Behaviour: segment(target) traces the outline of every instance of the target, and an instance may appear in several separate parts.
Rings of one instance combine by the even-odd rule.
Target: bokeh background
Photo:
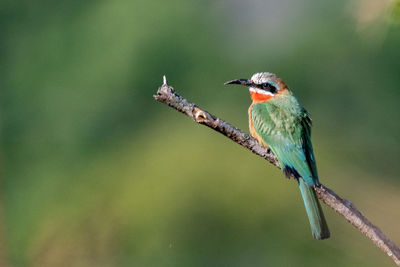
[[[152,96],[161,84],[163,73],[180,94],[240,128],[247,130],[247,111],[250,101],[246,88],[224,86],[223,82],[237,78],[247,78],[259,71],[274,72],[284,79],[313,117],[313,140],[321,181],[352,202],[398,244],[400,244],[400,184],[399,177],[400,141],[399,109],[400,59],[400,2],[392,0],[316,1],[236,1],[221,0],[211,1],[174,0],[164,1],[93,0],[89,1],[19,1],[3,0],[0,4],[1,165],[0,224],[0,266],[393,266],[392,261],[341,217],[323,204],[333,237],[321,242],[312,239],[303,205],[295,182],[284,179],[280,171],[221,135],[194,123],[177,112],[153,100]]]

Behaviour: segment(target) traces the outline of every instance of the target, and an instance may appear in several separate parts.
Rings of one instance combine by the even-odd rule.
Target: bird
[[[250,79],[237,79],[226,82],[225,85],[237,84],[248,87],[252,101],[248,110],[249,118],[249,127],[251,135],[263,146],[270,149],[277,158],[283,172],[287,178],[293,177],[298,183],[310,224],[313,237],[318,240],[326,239],[330,237],[330,232],[320,204],[316,195],[315,188],[320,186],[313,149],[311,141],[311,129],[312,123],[310,115],[300,104],[285,82],[274,74],[267,72],[255,73]]]

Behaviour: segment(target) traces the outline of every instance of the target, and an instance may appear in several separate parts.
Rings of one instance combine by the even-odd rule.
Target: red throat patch
[[[259,92],[250,91],[251,99],[252,99],[254,103],[263,102],[271,98],[273,96],[269,94],[257,93]]]

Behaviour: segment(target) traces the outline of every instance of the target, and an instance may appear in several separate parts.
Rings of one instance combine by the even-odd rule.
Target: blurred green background
[[[333,237],[322,242],[313,240],[296,183],[284,179],[280,171],[221,135],[194,123],[177,112],[152,100],[164,74],[180,94],[240,128],[247,130],[247,108],[251,102],[245,88],[223,86],[223,82],[237,78],[248,78],[255,72],[270,71],[283,78],[314,118],[313,140],[321,181],[354,204],[396,242],[400,245],[400,186],[398,166],[400,157],[399,91],[400,77],[400,2],[387,0],[331,1],[199,1],[172,0],[168,1],[19,1],[3,0],[0,4],[0,45],[1,125],[0,266],[393,266],[392,261],[341,217],[323,205]]]

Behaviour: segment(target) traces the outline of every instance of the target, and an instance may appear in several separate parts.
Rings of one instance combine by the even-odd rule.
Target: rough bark
[[[279,164],[275,156],[270,150],[263,147],[259,144],[257,140],[239,129],[204,110],[177,94],[172,87],[167,84],[165,75],[163,85],[158,89],[157,94],[153,96],[157,101],[166,104],[190,117],[196,122],[205,125],[226,136],[235,142],[239,144],[265,159],[280,169]],[[366,236],[378,247],[390,257],[392,258],[396,265],[400,266],[400,249],[376,226],[369,221],[357,208],[353,206],[351,202],[338,196],[335,192],[321,184],[321,186],[315,188],[318,198],[342,216],[357,229]]]

